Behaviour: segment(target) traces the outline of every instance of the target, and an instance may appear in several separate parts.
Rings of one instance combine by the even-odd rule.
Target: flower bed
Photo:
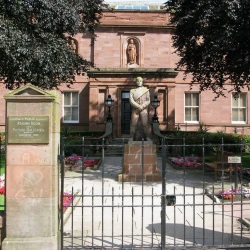
[[[228,190],[224,191],[220,191],[218,197],[225,200],[230,200],[237,199],[238,196],[238,201],[241,197],[242,194],[243,198],[250,198],[250,186],[249,184],[247,185],[242,185],[242,190],[240,186],[238,189],[239,190],[236,190],[232,188]]]
[[[226,200],[230,200],[235,199],[236,195],[236,193],[234,189],[229,189],[231,190],[221,191],[219,193],[219,198]],[[238,192],[241,190],[236,191]]]
[[[189,168],[197,168],[201,166],[201,161],[200,157],[192,156],[188,156],[186,157],[171,157],[169,158],[170,160],[175,166]]]
[[[84,166],[87,167],[92,167],[98,164],[99,163],[99,159],[91,159],[87,160],[84,160]]]
[[[99,159],[86,159],[82,160],[82,156],[72,155],[73,156],[66,157],[65,160],[65,164],[67,169],[71,170],[75,170],[82,169],[82,164],[85,170],[87,168],[94,169],[98,169],[101,162],[102,161],[98,158]]]

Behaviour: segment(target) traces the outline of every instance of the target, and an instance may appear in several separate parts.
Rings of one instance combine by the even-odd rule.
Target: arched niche
[[[70,48],[77,54],[78,52],[78,44],[77,40],[69,36],[68,38],[67,36],[67,42]]]
[[[123,63],[125,67],[133,68],[140,67],[141,63],[141,44],[139,39],[135,37],[130,36],[124,41],[123,48]]]

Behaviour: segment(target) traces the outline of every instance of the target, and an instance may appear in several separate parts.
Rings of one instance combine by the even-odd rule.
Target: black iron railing
[[[100,165],[96,168],[84,167],[84,159],[91,159],[94,155],[84,153],[89,145],[85,145],[83,138],[82,145],[77,145],[82,148],[82,165],[77,168],[66,169],[64,158],[64,145],[62,141],[61,163],[61,202],[63,202],[65,192],[70,192],[75,197],[66,211],[61,210],[61,217],[63,222],[61,226],[62,238],[61,244],[63,249],[161,249],[218,247],[250,247],[249,223],[250,213],[250,201],[246,192],[248,180],[241,168],[242,162],[238,164],[240,172],[235,172],[235,164],[229,166],[225,159],[218,171],[218,179],[214,174],[215,169],[208,168],[207,163],[210,159],[207,152],[219,148],[222,157],[230,146],[242,148],[243,144],[224,144],[222,139],[221,144],[207,145],[203,141],[198,145],[186,145],[184,140],[179,144],[170,143],[174,153],[181,151],[181,155],[170,156],[167,140],[158,146],[161,153],[157,158],[157,170],[162,177],[161,182],[147,182],[142,177],[140,182],[132,182],[118,181],[118,175],[125,174],[123,156],[105,155],[111,145],[100,144],[102,151],[100,159]],[[144,151],[144,142],[142,142],[141,161],[142,175],[146,174]],[[196,158],[192,155],[193,159],[198,159],[198,164],[188,165],[190,154],[192,150],[199,153]],[[111,146],[120,150],[124,150],[124,143]],[[173,157],[181,159],[183,164],[174,162]],[[238,184],[237,190],[235,190],[236,180]]]

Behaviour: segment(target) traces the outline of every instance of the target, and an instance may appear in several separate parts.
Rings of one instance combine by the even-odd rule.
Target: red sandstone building
[[[161,106],[157,109],[161,130],[197,130],[201,123],[207,125],[210,131],[220,131],[243,134],[250,134],[249,118],[250,114],[248,101],[250,96],[247,90],[243,91],[236,100],[232,97],[232,93],[227,93],[226,98],[222,97],[214,101],[215,94],[209,91],[199,92],[198,84],[190,90],[190,77],[183,81],[183,72],[175,70],[178,58],[174,51],[171,38],[174,30],[169,24],[169,15],[159,8],[153,9],[149,8],[145,10],[116,10],[112,13],[105,11],[101,20],[101,24],[96,33],[96,40],[89,34],[79,34],[73,37],[74,48],[83,57],[93,62],[98,69],[91,70],[83,75],[77,75],[75,84],[70,89],[61,85],[62,115],[61,121],[62,125],[78,130],[104,131],[107,112],[105,101],[109,93],[114,101],[114,105],[111,109],[114,125],[114,137],[123,137],[129,133],[130,115],[130,106],[128,96],[130,89],[135,87],[135,77],[140,76],[144,79],[144,85],[150,89],[151,98],[157,94]],[[5,102],[2,94],[8,93],[1,84],[0,103],[0,131],[4,131],[5,123]],[[132,39],[136,53],[132,62],[126,51]],[[150,120],[153,114],[153,108],[150,107]]]

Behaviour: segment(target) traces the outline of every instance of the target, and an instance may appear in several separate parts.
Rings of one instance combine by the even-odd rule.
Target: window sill
[[[66,124],[76,124],[80,122],[78,121],[64,121],[61,123]]]
[[[234,125],[238,125],[236,124],[241,125],[246,125],[248,123],[244,122],[239,122],[241,121],[237,122],[233,121],[232,124]]]

